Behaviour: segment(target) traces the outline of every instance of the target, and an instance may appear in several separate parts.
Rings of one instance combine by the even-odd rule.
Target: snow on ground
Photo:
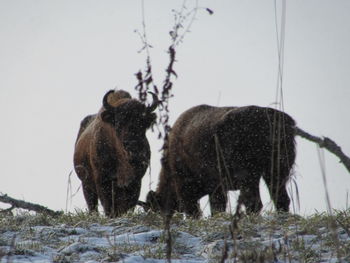
[[[177,263],[184,262],[193,263],[218,262],[227,251],[227,258],[225,262],[335,262],[350,262],[350,244],[349,229],[339,227],[335,229],[323,226],[316,229],[306,228],[298,224],[279,225],[279,221],[275,219],[273,223],[251,222],[232,239],[228,227],[230,223],[226,218],[210,221],[201,220],[197,223],[193,220],[179,220],[172,225],[172,262]],[[33,262],[37,263],[52,262],[60,263],[77,262],[97,263],[102,262],[145,263],[161,263],[166,262],[165,255],[166,248],[164,231],[158,223],[159,227],[143,225],[127,218],[109,220],[105,223],[97,223],[67,224],[69,223],[39,225],[24,223],[13,226],[9,223],[0,226],[0,263],[10,262],[15,263]],[[349,253],[345,253],[349,247]]]

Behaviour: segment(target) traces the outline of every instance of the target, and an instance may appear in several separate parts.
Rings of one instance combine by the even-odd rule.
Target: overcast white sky
[[[135,97],[134,87],[137,83],[134,74],[145,66],[145,56],[136,52],[143,46],[134,29],[141,29],[141,0],[103,0],[0,0],[0,110],[2,118],[0,134],[0,170],[1,182],[0,191],[13,197],[42,204],[52,209],[65,209],[69,173],[73,169],[72,158],[76,136],[81,119],[88,114],[94,113],[100,108],[103,95],[107,90],[117,87],[128,91]],[[199,12],[197,18],[185,40],[178,50],[178,60],[174,67],[179,76],[173,91],[175,95],[170,105],[172,123],[186,109],[202,103],[224,106],[258,105],[271,107],[275,100],[278,64],[273,0],[253,0],[249,1],[227,0],[214,1],[199,0],[200,6],[211,8],[215,14],[211,16],[205,11]],[[350,0],[296,0],[287,3],[284,73],[283,85],[285,110],[297,121],[299,127],[315,135],[328,136],[337,142],[346,154],[350,155],[349,131],[350,71]],[[303,215],[326,210],[325,193],[315,144],[297,138],[298,155],[295,170],[301,204],[299,213]],[[166,50],[170,43],[169,32],[173,23],[172,9],[179,9],[183,1],[145,0],[146,21],[149,40],[154,47],[151,51],[153,66],[160,87],[168,60]],[[332,206],[343,210],[350,202],[347,198],[350,188],[350,175],[334,156],[325,151],[328,189]],[[161,142],[157,141],[156,135],[148,132],[152,153],[152,170],[144,176],[141,199],[145,197],[146,191],[157,186]],[[69,210],[86,208],[81,189],[80,190],[73,198],[69,198]],[[73,172],[70,185],[75,193],[80,183]],[[269,203],[268,195],[263,190],[264,202]],[[188,0],[188,8],[193,7],[194,1]]]

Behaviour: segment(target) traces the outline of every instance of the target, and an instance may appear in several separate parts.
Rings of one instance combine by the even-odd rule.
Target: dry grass
[[[204,248],[211,251],[208,255],[211,262],[224,262],[223,258],[228,262],[272,262],[277,259],[286,262],[320,262],[326,258],[336,258],[340,260],[350,260],[350,210],[334,211],[332,215],[325,213],[319,213],[306,217],[288,214],[266,213],[262,215],[252,215],[248,216],[242,215],[241,219],[237,222],[235,239],[232,239],[230,227],[233,219],[232,215],[226,214],[219,214],[213,217],[196,220],[192,219],[187,219],[181,214],[174,214],[169,227],[172,238],[172,258],[181,258],[182,254],[188,250],[185,245],[177,241],[177,236],[184,232],[200,238]],[[54,243],[57,235],[75,235],[74,229],[79,228],[89,229],[90,226],[95,224],[116,227],[115,234],[121,234],[125,232],[133,232],[163,228],[163,219],[160,215],[153,213],[129,213],[120,218],[110,219],[103,216],[80,212],[72,214],[65,214],[59,217],[22,213],[15,216],[0,215],[0,233],[15,231],[29,241],[25,243],[21,242],[14,236],[10,243],[11,249],[6,252],[0,249],[0,255],[4,256],[19,255],[31,255],[32,251],[40,253],[45,242],[49,242],[53,245],[59,247],[65,245],[60,242]],[[119,257],[120,253],[128,254],[137,251],[143,251],[143,256],[147,258],[169,259],[166,243],[168,237],[164,236],[155,241],[155,247],[123,244],[115,244],[111,237],[110,248],[100,252],[111,259]],[[65,233],[59,232],[41,236],[39,244],[34,238],[34,233],[30,230],[36,226],[48,226],[57,227],[65,225]],[[0,238],[0,247],[10,241]]]

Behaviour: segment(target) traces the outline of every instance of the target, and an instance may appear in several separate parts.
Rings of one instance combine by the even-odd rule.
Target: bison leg
[[[90,166],[89,167],[88,162],[82,162],[82,164],[79,164],[75,165],[75,170],[78,176],[82,183],[83,192],[85,200],[87,204],[89,212],[97,212],[98,210],[98,196],[96,186],[92,178],[93,178]]]
[[[118,216],[116,205],[113,206],[112,193],[112,188],[107,186],[106,188],[105,186],[100,196],[101,204],[102,204],[104,212],[107,217],[114,217]]]
[[[264,174],[263,177],[265,181],[269,191],[271,198],[275,204],[276,210],[280,211],[287,212],[289,211],[290,199],[287,192],[286,187],[289,178],[290,168],[283,168],[281,167],[278,169],[275,168],[273,174],[271,174],[271,171]]]
[[[194,218],[198,218],[201,216],[201,212],[200,207],[198,200],[186,200],[181,202],[180,211],[186,212],[185,213],[186,215],[191,217]]]
[[[122,188],[117,187],[117,182],[114,180],[110,180],[106,178],[102,180],[101,189],[99,195],[106,217],[117,217],[121,215],[126,212],[130,208],[136,206],[137,201],[139,196],[135,194],[139,192],[138,189],[140,188],[135,185],[133,191]],[[132,192],[136,190],[136,193]]]
[[[214,215],[215,213],[224,212],[225,212],[226,208],[227,200],[227,196],[226,192],[221,188],[223,187],[219,187],[216,191],[210,194],[209,195],[209,200],[211,208],[211,214]]]
[[[247,213],[259,213],[261,210],[263,206],[260,198],[259,183],[259,179],[255,179],[248,182],[247,181],[241,186],[240,191],[241,189],[240,194],[238,202],[238,204],[244,204],[246,208]]]
[[[184,185],[177,193],[179,205],[179,210],[189,216],[194,218],[198,218],[201,216],[201,212],[199,203],[199,199],[193,192],[195,191],[192,189],[196,187],[192,185]]]
[[[97,188],[98,192],[98,195],[100,199],[101,203],[102,206],[106,216],[108,217],[112,217],[113,215],[112,200],[113,193],[112,188],[112,181],[105,175],[106,176],[101,176],[102,178],[100,179],[102,179],[99,183]]]
[[[95,185],[93,183],[89,182],[82,182],[83,192],[88,208],[89,212],[96,212],[98,211],[97,206],[98,208],[98,197]]]

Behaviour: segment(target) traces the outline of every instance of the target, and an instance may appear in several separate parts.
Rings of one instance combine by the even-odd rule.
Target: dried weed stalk
[[[139,35],[143,45],[139,52],[146,51],[146,65],[144,70],[139,70],[135,75],[137,79],[138,83],[135,88],[138,93],[139,98],[142,102],[146,102],[148,93],[150,92],[156,94],[159,100],[157,127],[158,131],[158,138],[166,140],[167,139],[167,135],[171,128],[169,122],[169,102],[173,95],[173,81],[178,77],[174,67],[176,60],[176,49],[183,41],[186,34],[189,33],[199,9],[205,9],[209,14],[213,14],[213,11],[208,8],[202,8],[198,6],[198,0],[195,1],[195,6],[191,9],[187,9],[187,1],[184,0],[179,11],[174,9],[172,11],[174,18],[174,23],[173,27],[169,33],[171,39],[171,43],[167,50],[169,58],[169,62],[165,70],[165,75],[163,83],[159,89],[154,80],[153,69],[151,60],[150,49],[152,46],[149,42],[147,35],[146,29],[144,5],[144,1],[142,1],[142,32],[136,31]]]
[[[167,145],[168,134],[171,128],[169,121],[169,102],[173,95],[173,82],[178,76],[174,68],[176,60],[176,48],[183,42],[185,35],[189,32],[192,25],[195,20],[197,13],[200,8],[198,6],[198,0],[195,1],[195,6],[191,9],[187,9],[187,1],[184,0],[180,9],[181,10],[172,10],[174,17],[174,24],[172,29],[169,33],[171,38],[171,43],[167,50],[169,57],[169,62],[165,70],[165,77],[161,89],[158,88],[154,79],[153,69],[151,61],[150,50],[153,47],[149,43],[146,31],[144,1],[142,1],[142,33],[136,31],[139,35],[143,45],[140,52],[146,51],[146,65],[144,71],[140,70],[135,74],[138,82],[135,88],[138,93],[140,101],[146,102],[148,93],[154,93],[158,98],[158,115],[157,122],[158,138],[164,140],[164,145]],[[170,230],[171,216],[170,214],[164,217],[166,240],[166,257],[168,262],[171,262],[172,246],[172,239]],[[205,8],[205,9],[209,14],[213,14],[212,10]],[[163,145],[162,151],[166,150]]]

